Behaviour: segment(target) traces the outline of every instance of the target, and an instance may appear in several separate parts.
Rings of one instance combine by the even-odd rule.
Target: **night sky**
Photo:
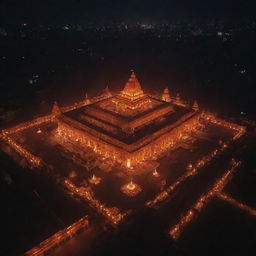
[[[134,0],[127,1],[119,0],[2,0],[0,3],[0,21],[2,25],[7,26],[13,24],[18,24],[24,22],[34,24],[57,24],[74,23],[103,22],[121,21],[128,22],[154,22],[175,21],[192,20],[219,19],[231,19],[236,20],[254,16],[256,7],[256,1],[250,0],[217,0],[213,1],[209,0]]]

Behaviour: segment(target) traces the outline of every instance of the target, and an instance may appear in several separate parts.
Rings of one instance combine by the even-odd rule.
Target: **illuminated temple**
[[[199,122],[200,117],[198,105],[189,106],[182,103],[179,97],[172,98],[168,89],[165,89],[160,99],[149,95],[144,92],[133,70],[131,75],[124,87],[124,89],[113,96],[107,87],[101,96],[96,99],[91,100],[86,96],[86,104],[65,112],[61,112],[56,105],[53,110],[57,123],[57,134],[61,137],[80,145],[90,147],[96,152],[119,163],[124,166],[131,168],[142,161],[154,158],[155,156],[168,148],[178,146],[181,140],[196,127]]]
[[[133,70],[128,80],[121,91],[117,93],[112,93],[107,86],[100,96],[90,98],[86,95],[83,100],[72,105],[60,108],[55,101],[51,113],[0,131],[0,148],[8,154],[23,167],[27,167],[44,171],[60,185],[69,196],[84,202],[104,217],[105,221],[115,227],[127,216],[141,207],[138,202],[142,203],[148,207],[159,207],[160,203],[168,199],[179,186],[202,171],[209,165],[246,132],[246,127],[226,121],[209,112],[201,111],[197,102],[190,104],[183,101],[179,94],[173,95],[166,87],[160,95],[152,95],[144,91]],[[242,163],[232,158],[227,170],[209,191],[199,197],[197,202],[183,216],[183,210],[180,219],[169,231],[170,236],[176,240],[180,235],[185,226],[191,221],[213,196],[218,196],[256,215],[255,211],[225,195],[220,193],[231,177],[236,168]],[[87,215],[72,224],[59,231],[25,253],[24,256],[41,256],[47,254],[82,230],[90,227]],[[165,175],[173,168],[157,169],[161,164],[158,160],[179,148],[185,149],[185,158],[183,153],[174,155],[180,163],[185,162],[180,168],[181,175],[175,178]],[[195,144],[199,139],[202,150],[192,150]],[[147,175],[150,171],[153,175]],[[134,202],[129,199],[135,198]]]

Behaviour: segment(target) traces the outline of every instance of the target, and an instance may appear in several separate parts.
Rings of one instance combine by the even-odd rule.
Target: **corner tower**
[[[163,92],[162,95],[162,100],[167,102],[171,102],[171,98],[170,93],[168,87],[166,87]]]

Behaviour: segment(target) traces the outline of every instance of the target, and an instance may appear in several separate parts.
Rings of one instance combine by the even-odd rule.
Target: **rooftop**
[[[99,101],[75,109],[65,113],[59,117],[59,120],[66,123],[74,128],[87,132],[94,136],[104,139],[108,143],[118,145],[122,144],[122,149],[129,145],[131,146],[131,151],[133,151],[137,142],[139,145],[147,144],[149,139],[153,140],[170,131],[195,114],[194,110],[190,108],[176,105],[174,102],[167,102],[153,97],[144,93],[140,84],[133,70],[123,90],[115,95],[108,93],[107,96]]]

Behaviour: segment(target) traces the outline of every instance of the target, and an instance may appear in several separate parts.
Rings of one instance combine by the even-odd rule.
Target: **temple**
[[[161,93],[155,94],[146,93],[133,71],[121,92],[113,93],[107,86],[99,96],[90,97],[86,93],[81,101],[70,106],[60,107],[54,102],[52,111],[48,114],[0,131],[0,149],[10,156],[23,167],[43,172],[63,188],[63,192],[75,200],[85,204],[86,208],[92,208],[100,215],[104,217],[104,231],[107,223],[116,228],[124,218],[133,214],[143,206],[157,208],[161,207],[162,203],[181,191],[183,197],[183,189],[189,184],[194,184],[196,193],[205,192],[199,195],[197,202],[193,193],[191,209],[188,204],[182,204],[186,208],[180,208],[181,218],[176,220],[175,225],[170,228],[169,234],[173,239],[177,239],[184,228],[199,212],[212,197],[219,194],[241,162],[234,159],[230,151],[236,152],[235,147],[241,145],[238,139],[246,133],[246,127],[224,120],[211,113],[201,110],[197,101],[186,103],[179,94],[171,92],[166,87]],[[37,256],[48,255],[55,248],[75,235],[81,230],[97,226],[93,224],[89,226],[90,219],[85,216],[67,227],[59,231],[25,253],[24,256]],[[213,182],[206,179],[212,179],[215,174],[219,177],[213,187],[208,190],[207,186],[212,186]],[[203,170],[203,178],[192,180],[192,176],[197,176]],[[224,199],[235,203],[228,197],[221,195]],[[220,165],[215,165],[215,159],[219,159]],[[226,171],[223,176],[219,174],[222,169]],[[232,149],[225,153],[231,145]],[[201,185],[205,189],[197,189]],[[179,215],[177,210],[175,215]]]
[[[167,87],[164,91],[162,97],[157,98],[147,94],[143,90],[133,70],[130,76],[122,91],[113,96],[108,87],[104,91],[102,95],[95,100],[90,101],[87,95],[85,99],[86,104],[61,114],[55,104],[53,113],[56,115],[57,127],[57,135],[81,146],[90,147],[96,152],[119,163],[124,166],[133,166],[138,164],[142,161],[150,159],[168,148],[178,146],[184,136],[196,128],[200,118],[200,113],[198,105],[190,106],[181,103],[180,98],[172,100]]]

